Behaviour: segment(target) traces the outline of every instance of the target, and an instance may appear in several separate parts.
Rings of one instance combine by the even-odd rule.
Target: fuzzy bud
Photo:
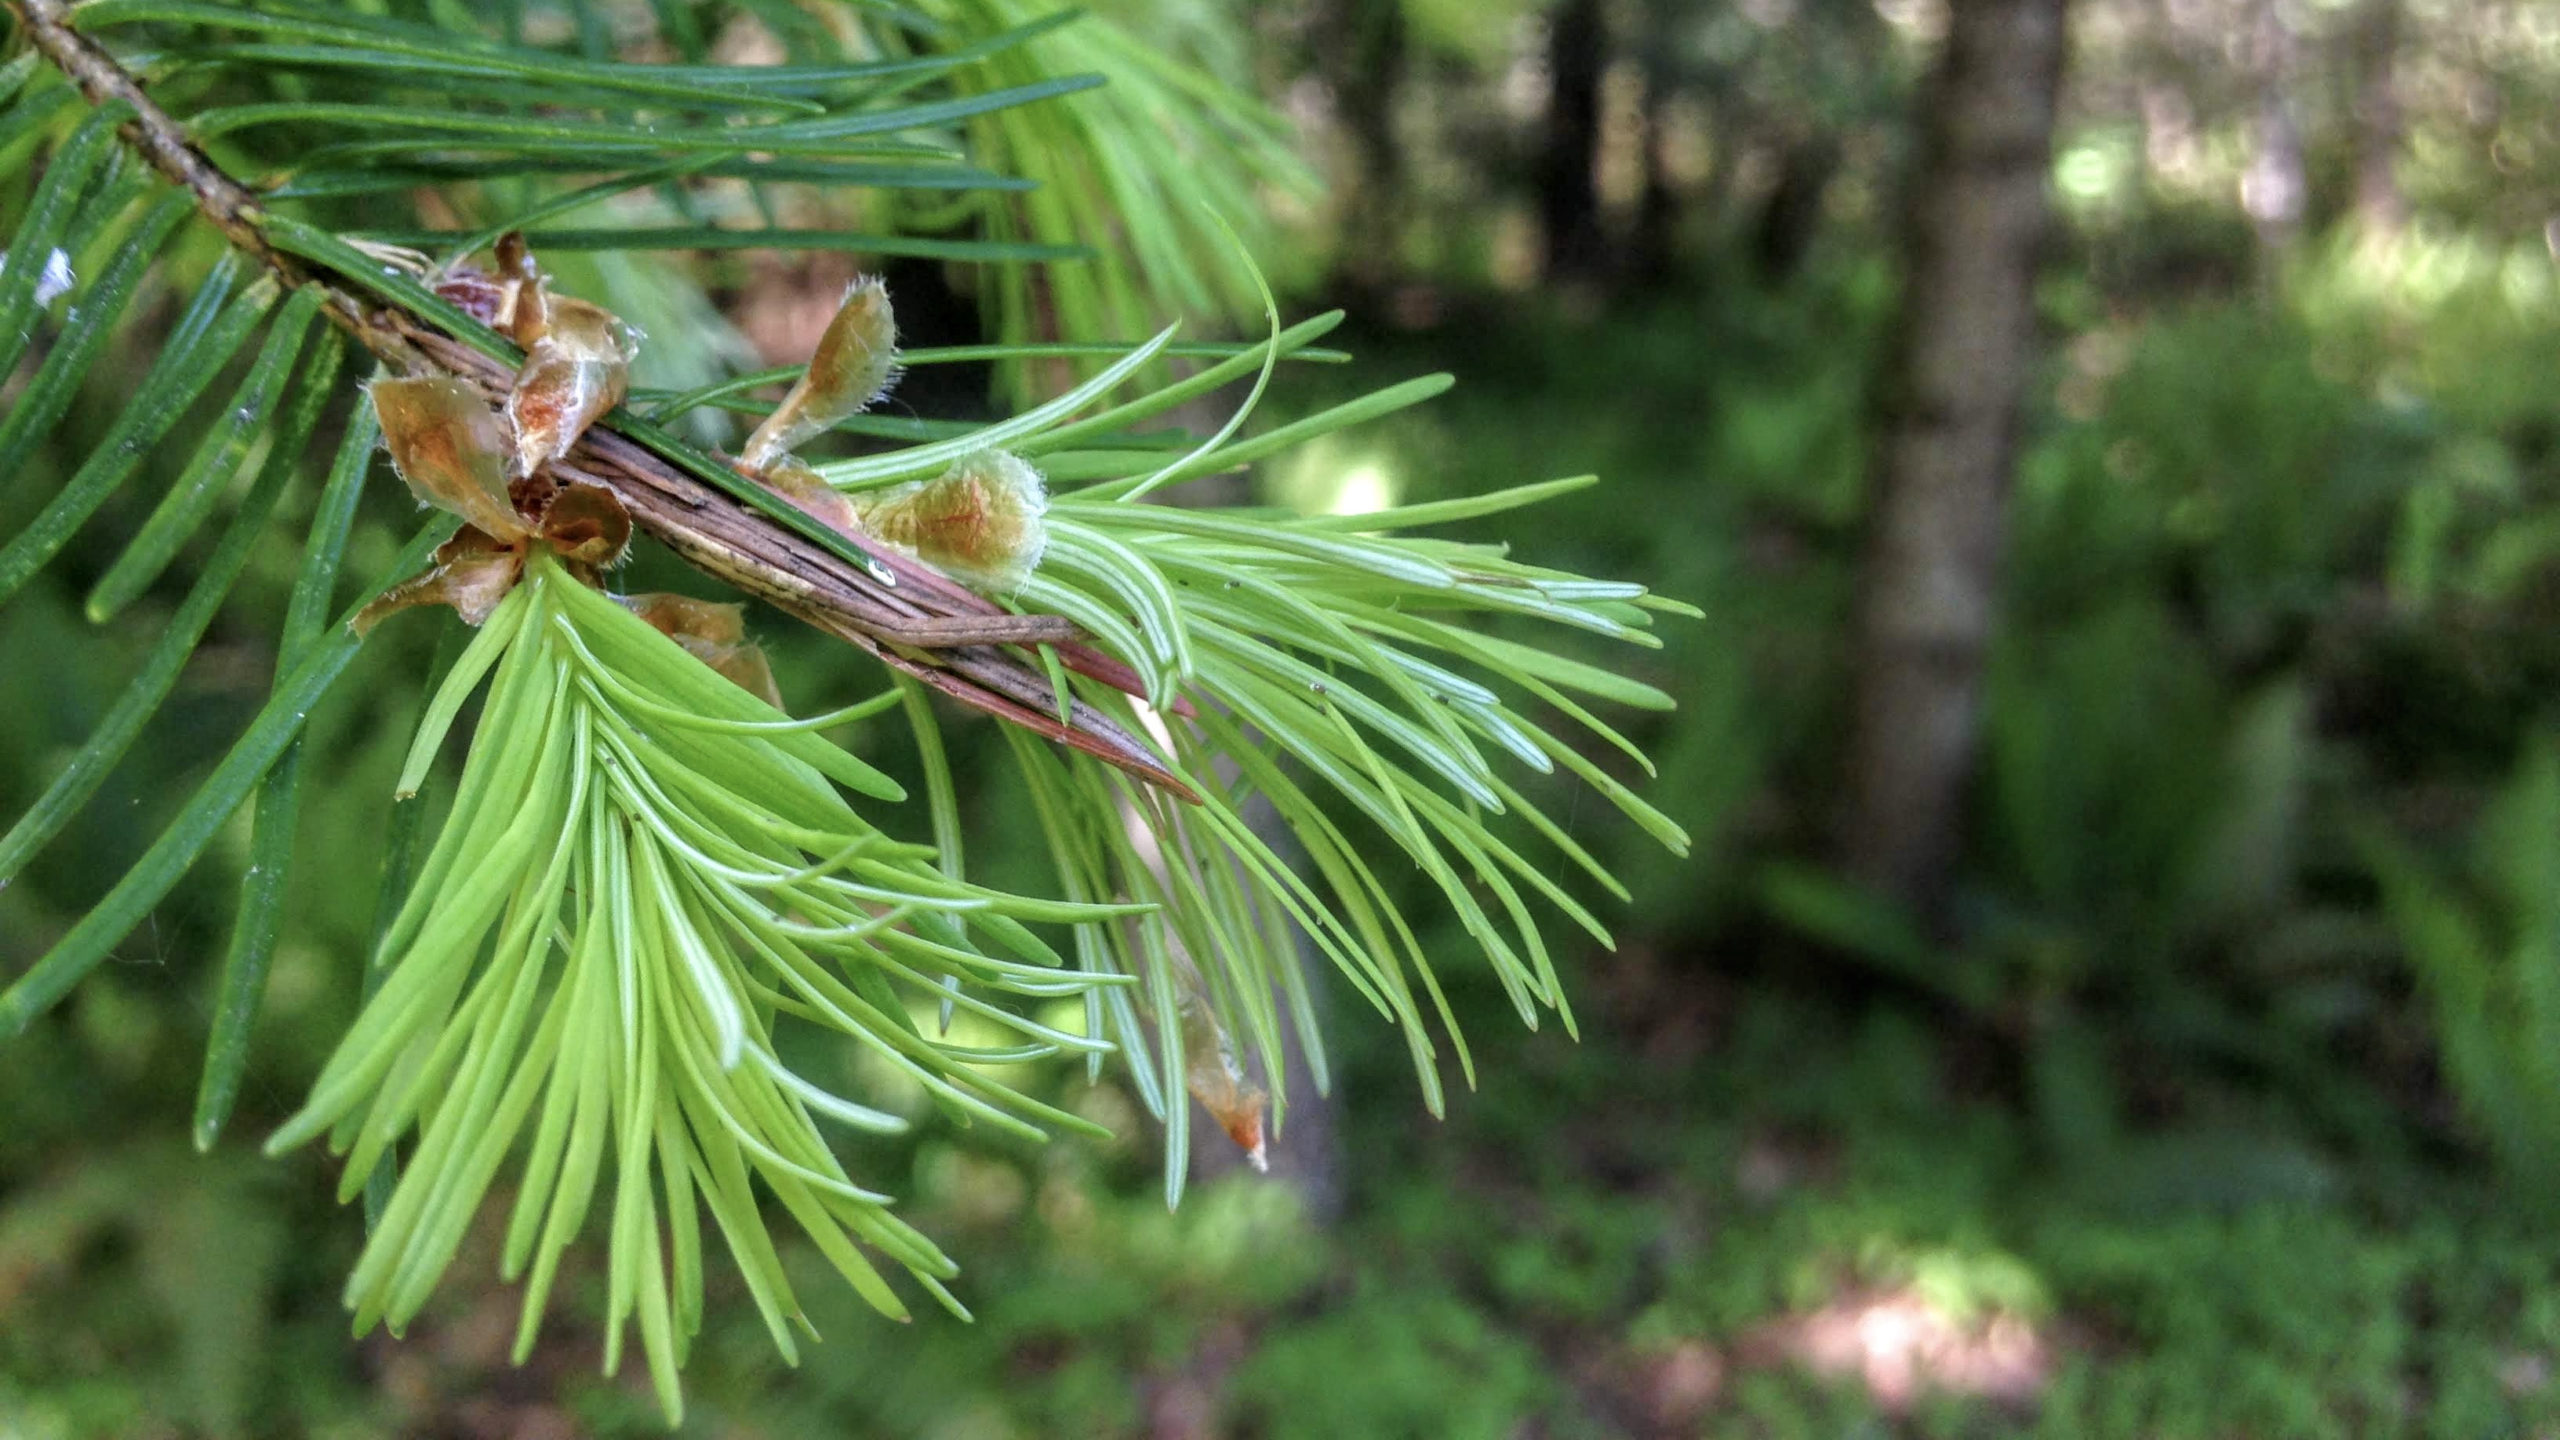
[[[788,454],[762,470],[762,479],[766,488],[816,520],[841,534],[850,534],[860,526],[857,509],[847,496],[831,487],[811,468]]]
[[[751,437],[741,457],[748,468],[760,471],[787,455],[798,444],[871,405],[884,396],[895,378],[897,333],[893,309],[883,282],[868,276],[852,285],[819,343],[808,367],[780,404]]]
[[[1034,571],[1045,548],[1046,487],[1038,471],[1019,457],[1000,450],[985,450],[958,460],[940,476],[849,497],[865,530],[981,591],[1006,592],[1018,587]]]

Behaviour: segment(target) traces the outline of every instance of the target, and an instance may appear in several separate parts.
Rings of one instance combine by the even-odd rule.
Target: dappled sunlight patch
[[[1861,1246],[1856,1281],[1843,1285],[1819,1300],[1747,1331],[1734,1347],[1736,1361],[1745,1368],[1797,1367],[1829,1379],[1855,1381],[1878,1407],[1899,1414],[1930,1395],[1949,1395],[2023,1406],[2039,1399],[2060,1357],[2045,1318],[2049,1309],[2043,1283],[2024,1263],[2003,1253],[1947,1247],[1917,1250],[1880,1235]]]
[[[1899,1413],[1929,1394],[1945,1393],[2018,1404],[2030,1403],[2041,1394],[2054,1366],[2053,1347],[2042,1329],[2022,1315],[2006,1312],[1967,1318],[1936,1302],[1916,1286],[1846,1294],[1810,1312],[1776,1322],[1746,1338],[1740,1353],[1747,1364],[1792,1363],[1828,1378],[1857,1380],[1880,1407]]]
[[[1336,515],[1359,515],[1392,508],[1396,500],[1397,486],[1393,475],[1380,464],[1370,462],[1343,472],[1337,479],[1325,513]]]
[[[2307,312],[2319,317],[2338,307],[2370,309],[2412,318],[2426,317],[2469,296],[2491,296],[2519,314],[2546,314],[2560,302],[2560,284],[2552,277],[2551,248],[2542,237],[2512,240],[2426,226],[2414,226],[2387,232],[2359,232],[2343,237],[2302,277],[2300,296]]]

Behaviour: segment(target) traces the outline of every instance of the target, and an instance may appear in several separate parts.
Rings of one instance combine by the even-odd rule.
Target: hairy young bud
[[[474,389],[461,381],[444,377],[374,380],[367,388],[396,471],[420,501],[457,515],[498,541],[519,540],[529,532],[510,499],[505,469],[509,446],[506,428]]]
[[[761,471],[786,456],[798,444],[878,401],[895,380],[897,334],[893,309],[883,282],[868,276],[852,284],[805,371],[780,404],[749,439],[741,458],[748,468]]]
[[[960,459],[940,476],[849,497],[863,528],[876,538],[897,546],[979,590],[1001,592],[1015,589],[1033,572],[1046,546],[1046,488],[1038,471],[1019,457],[1003,451],[984,450]]]

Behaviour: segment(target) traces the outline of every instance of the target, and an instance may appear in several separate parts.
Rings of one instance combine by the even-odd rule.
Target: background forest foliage
[[[1333,991],[1337,1097],[1294,1116],[1272,1181],[1195,1160],[1192,1194],[1168,1214],[1135,1096],[1060,1066],[1007,1078],[1121,1137],[1037,1148],[935,1126],[860,1149],[922,1228],[953,1243],[977,1322],[887,1326],[823,1285],[805,1286],[825,1341],[785,1372],[740,1293],[720,1294],[689,1372],[689,1434],[915,1436],[2499,1436],[2560,1427],[2560,268],[2560,21],[2531,0],[2079,0],[2048,174],[2054,206],[1963,845],[1933,915],[1859,891],[1831,868],[1880,373],[1897,319],[1902,215],[1943,7],[1865,0],[1120,0],[995,63],[988,87],[1096,70],[1123,94],[1171,83],[1134,46],[1215,76],[1229,207],[1292,316],[1344,304],[1346,365],[1284,368],[1261,428],[1439,368],[1462,382],[1438,402],[1324,439],[1237,482],[1272,504],[1349,513],[1591,470],[1607,478],[1519,528],[1540,563],[1638,581],[1707,610],[1631,665],[1681,705],[1629,728],[1661,768],[1648,794],[1698,842],[1680,861],[1588,795],[1555,812],[1633,891],[1614,950],[1561,955],[1582,1036],[1521,1032],[1480,967],[1446,973],[1483,1077],[1435,1122],[1416,1105],[1404,1043]],[[251,842],[246,816],[61,1011],[0,1049],[0,1436],[659,1434],[645,1384],[594,1377],[594,1336],[564,1314],[524,1370],[504,1362],[516,1301],[473,1253],[404,1341],[347,1342],[335,1293],[362,1239],[319,1158],[256,1156],[353,1015],[389,791],[437,642],[433,625],[386,626],[357,686],[314,715],[295,888],[233,1139],[199,1157],[186,1141],[215,965]],[[677,389],[801,357],[856,264],[885,269],[915,344],[961,344],[1038,323],[1038,273],[891,243],[867,254],[601,253],[560,267],[652,335],[640,384]],[[124,867],[264,698],[298,545],[260,545],[159,724],[0,900],[0,975],[39,955]],[[80,607],[144,512],[122,498],[0,617],[0,809],[22,811],[122,689],[180,592],[147,591],[144,622],[92,627]],[[1041,148],[1046,126],[1084,125],[1099,154],[1137,138],[1086,92],[966,125],[973,164],[1041,179],[1057,213],[850,189],[830,222],[949,240],[1093,238],[1134,200]],[[1069,334],[1138,340],[1178,311],[1251,339],[1260,301],[1206,257],[1230,243],[1187,209],[1097,268]],[[686,4],[386,2],[364,9],[521,32],[564,51],[656,57]],[[974,878],[1039,891],[1042,859],[999,735],[950,731]],[[937,415],[1060,388],[1067,370],[924,369],[900,395]],[[843,649],[769,615],[758,628],[794,696],[849,694],[869,678]],[[777,60],[833,31],[834,0],[758,4],[718,44]],[[95,436],[74,426],[0,485],[0,533],[26,525]],[[1047,13],[1016,0],[934,0],[936,18],[987,34]],[[359,526],[348,567],[378,572],[405,531]],[[913,779],[902,733],[881,726],[864,756]],[[675,225],[639,195],[582,223]]]

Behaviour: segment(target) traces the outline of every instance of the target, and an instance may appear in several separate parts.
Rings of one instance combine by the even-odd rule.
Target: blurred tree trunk
[[[1680,92],[1674,62],[1673,8],[1659,0],[1648,7],[1648,26],[1640,58],[1642,77],[1641,185],[1630,248],[1630,272],[1649,284],[1667,277],[1674,267],[1681,203],[1669,169],[1669,109]]]
[[[1959,846],[1962,801],[1976,752],[1984,666],[1995,613],[2003,520],[2019,414],[2032,366],[2034,280],[2047,215],[2046,182],[2066,32],[2066,0],[1953,0],[1947,37],[1924,107],[1921,150],[1908,197],[1902,312],[1880,385],[1878,441],[1855,629],[1853,706],[1840,848],[1852,878],[1934,914]]]
[[[1395,126],[1396,104],[1407,69],[1407,26],[1401,0],[1318,0],[1309,32],[1313,63],[1330,91],[1358,173],[1342,218],[1342,235],[1337,261],[1341,279],[1356,291],[1375,292],[1395,279],[1406,174]]]
[[[1539,195],[1546,273],[1550,279],[1596,275],[1607,258],[1597,185],[1597,163],[1601,134],[1601,86],[1608,52],[1604,0],[1560,0],[1551,14],[1549,44],[1550,91],[1539,173]]]
[[[1794,278],[1810,254],[1820,233],[1827,194],[1843,159],[1841,138],[1831,130],[1818,130],[1790,140],[1781,152],[1777,177],[1753,227],[1751,253],[1755,270],[1762,283],[1776,289]]]
[[[2402,230],[2409,217],[2408,202],[2398,180],[2398,163],[2405,133],[2395,74],[2402,34],[2402,0],[2366,0],[2358,20],[2355,37],[2357,146],[2354,215],[2368,235],[2390,235]]]
[[[2258,0],[2251,46],[2251,67],[2260,109],[2254,130],[2252,159],[2240,182],[2242,204],[2259,234],[2261,260],[2270,265],[2290,249],[2300,232],[2308,191],[2302,138],[2291,93],[2298,43],[2282,0]]]

